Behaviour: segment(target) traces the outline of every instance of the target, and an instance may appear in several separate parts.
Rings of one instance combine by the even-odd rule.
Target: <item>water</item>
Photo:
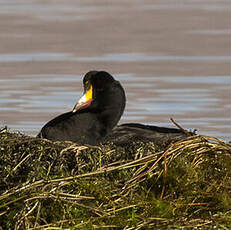
[[[88,70],[106,70],[122,83],[126,91],[127,99],[126,109],[120,123],[127,122],[135,122],[174,127],[169,118],[173,118],[182,126],[189,129],[198,129],[199,133],[216,136],[225,140],[231,140],[231,107],[230,103],[231,93],[231,29],[230,20],[231,2],[227,0],[218,1],[186,0],[180,1],[164,0],[154,1],[148,0],[140,1],[130,0],[112,1],[100,0],[96,2],[92,0],[85,1],[71,0],[38,1],[20,0],[0,0],[0,25],[1,29],[0,40],[0,126],[7,125],[12,131],[20,131],[29,135],[36,135],[44,123],[61,113],[71,110],[82,93],[82,77]]]

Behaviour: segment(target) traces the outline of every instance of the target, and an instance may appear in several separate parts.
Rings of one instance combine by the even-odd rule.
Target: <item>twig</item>
[[[171,122],[177,127],[184,133],[188,136],[192,136],[192,134],[186,130],[181,126],[172,118],[170,118]]]

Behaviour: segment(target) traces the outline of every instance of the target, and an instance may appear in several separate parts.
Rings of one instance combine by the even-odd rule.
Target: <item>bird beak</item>
[[[93,94],[92,85],[90,85],[88,89],[85,90],[84,94],[77,103],[74,107],[72,111],[74,113],[82,109],[89,107],[93,99]]]

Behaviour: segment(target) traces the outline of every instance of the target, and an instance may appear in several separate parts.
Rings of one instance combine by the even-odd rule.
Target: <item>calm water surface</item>
[[[186,0],[180,2],[167,0],[155,1],[148,0],[140,1],[129,0],[123,1],[93,1],[55,0],[50,2],[22,0],[0,0],[0,24],[1,28],[0,41],[0,126],[6,125],[13,131],[17,130],[29,135],[36,135],[45,122],[61,113],[71,110],[82,93],[82,77],[88,70],[106,70],[122,83],[126,91],[127,99],[126,109],[120,123],[127,122],[136,122],[173,127],[170,121],[171,117],[184,127],[190,129],[197,128],[199,133],[216,136],[225,140],[231,140],[231,106],[230,102],[231,94],[231,26],[230,22],[231,8],[231,2],[227,0],[218,1]]]

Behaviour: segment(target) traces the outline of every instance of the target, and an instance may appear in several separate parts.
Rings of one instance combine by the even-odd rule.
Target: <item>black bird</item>
[[[43,127],[37,136],[55,141],[61,140],[60,141],[68,140],[82,144],[97,145],[101,143],[112,142],[119,145],[123,145],[135,141],[150,142],[154,142],[158,144],[166,143],[178,140],[187,136],[182,130],[174,128],[168,128],[131,123],[116,126],[122,115],[125,107],[125,103],[126,99],[124,90],[120,83],[113,78],[110,74],[104,71],[90,71],[85,75],[83,80],[84,94],[75,106],[72,111],[63,114],[50,121]]]
[[[102,71],[90,71],[85,75],[83,80],[84,94],[75,106],[72,111],[63,114],[48,122],[41,130],[37,137],[45,138],[54,141],[61,141],[68,140],[82,144],[96,145],[100,143],[119,121],[125,107],[125,103],[126,99],[124,90],[119,82],[114,79],[109,73]]]

